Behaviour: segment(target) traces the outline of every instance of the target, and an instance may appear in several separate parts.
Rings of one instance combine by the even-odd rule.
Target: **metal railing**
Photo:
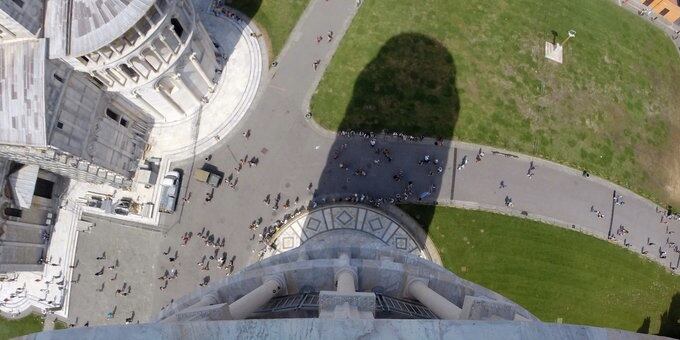
[[[376,307],[375,312],[380,313],[387,317],[394,316],[400,316],[409,319],[437,319],[437,316],[428,308],[418,302],[401,299],[381,294],[376,294]],[[312,292],[275,297],[255,312],[257,314],[262,314],[303,310],[318,310],[319,306],[319,292]]]

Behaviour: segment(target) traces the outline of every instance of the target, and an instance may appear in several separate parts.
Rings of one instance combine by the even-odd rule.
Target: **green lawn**
[[[680,159],[676,156],[680,141],[680,97],[675,92],[680,80],[680,59],[670,40],[643,19],[618,7],[611,0],[499,0],[490,2],[461,0],[365,0],[333,59],[312,101],[312,110],[317,121],[327,129],[395,130],[418,135],[440,136],[501,147],[546,158],[578,168],[584,168],[658,201],[680,204]],[[564,40],[568,29],[576,29],[576,37],[566,44],[563,66],[544,59],[544,43],[553,39],[553,30],[558,34],[556,41]]]
[[[283,47],[289,35],[309,1],[310,0],[225,0],[226,4],[239,10],[254,20],[258,24],[260,28],[266,31],[272,49],[270,57],[274,60]]]
[[[68,325],[64,322],[59,320],[55,320],[54,327],[55,330],[67,329],[68,327]]]
[[[17,320],[11,320],[0,317],[0,339],[9,339],[15,337],[42,331],[43,327],[43,320],[41,316],[32,314]]]
[[[445,267],[460,276],[497,292],[518,303],[544,321],[554,322],[561,317],[565,323],[582,324],[623,329],[633,331],[648,329],[652,333],[658,333],[662,323],[664,335],[680,337],[680,277],[674,277],[660,266],[616,245],[578,232],[524,219],[491,213],[452,208],[408,205],[401,208],[425,226],[438,249]]]

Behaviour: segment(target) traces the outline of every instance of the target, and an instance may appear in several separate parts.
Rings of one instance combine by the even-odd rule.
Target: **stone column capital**
[[[405,282],[404,289],[402,296],[409,298],[413,298],[413,296],[410,292],[410,289],[412,285],[421,283],[425,285],[424,286],[429,288],[429,280],[425,278],[416,276],[412,276],[410,275],[406,278]]]
[[[277,286],[277,289],[272,292],[276,295],[284,291],[284,295],[287,290],[287,286],[285,276],[281,273],[275,273],[263,276],[263,283],[264,283],[268,281],[272,281],[276,282]]]
[[[355,282],[355,286],[356,286],[358,278],[358,272],[356,268],[357,267],[347,266],[343,266],[335,269],[335,280],[337,281],[339,275],[343,273],[347,273],[352,276]]]

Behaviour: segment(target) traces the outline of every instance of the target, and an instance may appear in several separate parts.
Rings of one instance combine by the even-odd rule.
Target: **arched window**
[[[180,37],[182,37],[183,32],[183,28],[178,19],[174,18],[172,18],[170,22],[175,33]]]
[[[133,69],[127,65],[125,64],[121,64],[121,69],[127,76],[131,78],[135,78],[138,77],[138,73]]]
[[[130,63],[134,66],[134,69],[140,72],[141,72],[144,77],[147,77],[151,71],[151,70],[148,69],[147,65],[141,62],[138,57],[135,57],[130,59]]]
[[[148,49],[147,49],[142,52],[143,59],[147,61],[152,68],[154,68],[154,71],[157,71],[161,65],[161,61],[157,58],[155,54]]]

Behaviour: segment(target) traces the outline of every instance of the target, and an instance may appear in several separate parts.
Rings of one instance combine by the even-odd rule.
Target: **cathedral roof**
[[[99,49],[122,35],[144,16],[156,0],[49,0],[47,5],[46,22],[46,35],[51,39],[50,52],[50,57],[58,57],[66,55],[79,56]]]

